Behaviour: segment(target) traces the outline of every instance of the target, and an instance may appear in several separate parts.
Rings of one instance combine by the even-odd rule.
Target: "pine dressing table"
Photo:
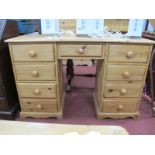
[[[36,34],[29,34],[6,40],[8,42],[9,46],[17,89],[21,108],[20,117],[23,118],[29,117],[40,118],[56,117],[58,118],[63,116],[63,104],[65,96],[63,86],[62,63],[62,59],[93,59],[97,60],[96,71],[96,81],[95,90],[92,95],[94,99],[96,117],[102,119],[107,117],[116,119],[119,118],[125,118],[129,117],[136,118],[139,114],[138,110],[141,96],[149,63],[152,47],[155,42],[145,39],[112,38],[107,37],[103,38],[79,37],[63,36],[59,37],[55,37]]]

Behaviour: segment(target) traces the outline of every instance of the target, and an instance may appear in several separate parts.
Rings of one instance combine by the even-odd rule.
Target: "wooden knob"
[[[128,78],[130,77],[130,73],[127,71],[126,70],[123,74],[123,77]]]
[[[34,70],[33,72],[32,70],[32,76],[35,77],[39,76],[39,72]]]
[[[29,56],[31,57],[35,57],[36,56],[36,52],[34,51],[29,51]]]
[[[35,95],[40,95],[41,93],[42,92],[38,89],[35,89],[34,92]]]
[[[78,51],[79,54],[83,54],[84,53],[84,49],[82,48],[81,47]]]
[[[42,109],[42,105],[38,104],[36,106],[37,109],[41,110]]]
[[[132,58],[134,56],[134,52],[130,51],[129,52],[128,51],[126,55],[127,57],[128,58]]]
[[[116,108],[120,111],[122,111],[124,109],[123,105],[120,105]]]
[[[127,90],[124,88],[122,89],[121,89],[120,93],[123,95],[127,94]]]

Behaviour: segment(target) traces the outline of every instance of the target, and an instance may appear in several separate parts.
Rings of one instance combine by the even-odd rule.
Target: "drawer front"
[[[121,80],[126,81],[142,81],[144,77],[146,69],[146,66],[130,65],[122,65],[108,64],[106,70],[106,80],[113,80],[117,81],[115,80],[120,81],[120,80],[123,81]]]
[[[21,107],[22,111],[29,112],[57,112],[57,100],[55,99],[35,99],[21,98]]]
[[[108,61],[111,62],[147,62],[148,60],[150,50],[150,46],[136,45],[109,45]]]
[[[102,111],[106,113],[119,113],[123,112],[121,113],[128,112],[136,112],[137,110],[138,103],[138,99],[126,98],[124,99],[103,99],[102,106]]]
[[[60,44],[58,50],[60,58],[61,57],[66,57],[64,56],[70,57],[74,56],[79,57],[96,56],[101,57],[103,52],[103,49],[102,44],[83,44],[79,43],[81,44]]]
[[[42,98],[55,98],[57,97],[56,88],[56,83],[17,83],[18,90],[20,97],[27,97]]]
[[[51,44],[28,44],[26,45],[12,45],[13,60],[16,62],[20,61],[24,62],[23,61],[27,62],[32,61],[54,61],[54,52],[53,45]]]
[[[55,64],[50,64],[52,65],[15,65],[16,76],[17,80],[36,80],[34,81],[41,80],[55,80],[56,78],[56,69]]]
[[[139,97],[142,85],[140,84],[105,84],[104,86],[104,90],[103,94],[104,92],[103,96],[106,97]]]

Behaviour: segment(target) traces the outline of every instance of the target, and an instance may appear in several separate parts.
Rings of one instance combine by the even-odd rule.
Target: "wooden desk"
[[[139,101],[141,96],[152,49],[152,46],[155,42],[145,39],[107,38],[109,37],[104,38],[70,37],[65,36],[61,37],[56,37],[34,34],[30,34],[6,40],[9,44],[11,58],[20,102],[21,109],[20,116],[21,118],[30,117],[40,118],[55,117],[62,117],[63,113],[64,91],[63,87],[62,66],[62,59],[97,59],[96,84],[93,96],[96,109],[96,114],[97,118],[104,118],[108,117],[113,118],[121,118],[132,117],[134,118],[138,116]]]

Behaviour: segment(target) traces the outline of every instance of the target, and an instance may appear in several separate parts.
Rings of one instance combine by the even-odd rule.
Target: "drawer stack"
[[[124,44],[108,44],[108,48],[106,61],[105,73],[103,83],[103,91],[101,111],[102,111],[102,118],[106,117],[117,118],[134,117],[138,116],[138,111],[139,101],[143,87],[147,69],[150,54],[151,46],[146,45]]]
[[[36,43],[30,43],[32,44],[26,43],[28,44],[12,44],[10,47],[11,54],[14,71],[15,78],[20,102],[21,109],[20,116],[23,117],[30,117],[43,118],[57,116],[58,112],[58,98],[57,91],[56,60],[55,56],[54,45],[53,44],[43,43],[42,44]]]

